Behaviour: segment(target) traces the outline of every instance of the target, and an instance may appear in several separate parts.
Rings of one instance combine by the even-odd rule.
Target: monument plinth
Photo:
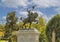
[[[17,34],[17,42],[39,42],[39,32],[35,29],[30,29],[28,30],[21,30],[17,31],[16,36]]]

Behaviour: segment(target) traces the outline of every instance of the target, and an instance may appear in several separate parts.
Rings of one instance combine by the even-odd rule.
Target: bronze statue
[[[31,26],[32,22],[36,21],[37,16],[38,18],[38,13],[36,12],[32,12],[32,11],[27,9],[28,15],[28,17],[24,19],[21,18],[21,19],[23,22],[24,23],[23,26],[25,26],[26,29],[25,23],[26,25],[26,23],[30,23],[30,24],[29,28],[31,28]],[[33,11],[34,7],[34,5],[32,8]],[[23,27],[22,26],[22,28],[23,28]]]

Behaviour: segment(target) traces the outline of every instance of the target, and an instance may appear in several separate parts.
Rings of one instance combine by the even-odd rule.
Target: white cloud
[[[54,6],[52,7],[56,7],[60,6],[60,0],[33,0],[32,3],[33,3],[40,7],[44,8]]]
[[[19,14],[24,17],[27,17],[28,13],[29,12],[24,11],[20,11]],[[37,12],[38,14],[38,16],[43,16],[43,13],[39,11],[31,11],[33,12]]]
[[[25,11],[21,11],[18,13],[22,16],[20,17],[25,17],[26,18],[28,13]]]
[[[43,17],[46,24],[49,20],[49,16],[48,18],[45,14]]]
[[[13,7],[17,8],[19,6],[28,6],[28,4],[31,5],[29,4],[34,5],[34,4],[37,5],[39,7],[40,7],[44,8],[53,6],[54,7],[60,7],[60,0],[33,0],[30,2],[27,1],[29,0],[2,0],[2,3],[0,3],[4,6],[9,7]]]
[[[60,7],[58,8],[57,8],[54,10],[58,13],[56,14],[60,14]]]
[[[39,11],[32,11],[33,13],[36,12],[38,13],[38,16],[43,16],[43,13]]]
[[[6,0],[1,0],[3,2]]]
[[[34,4],[38,6],[39,7],[45,8],[50,7],[60,7],[60,0],[33,0],[30,2],[27,1],[29,0],[2,0],[2,2],[0,4],[1,6],[8,7],[18,8],[20,6],[28,6],[28,4],[31,5],[29,4],[33,5]],[[47,22],[49,20],[48,17],[41,12],[39,11],[37,11],[40,17],[41,14]],[[27,12],[25,11],[21,11],[18,13],[24,17],[27,17]],[[60,13],[60,8],[57,8],[56,11],[58,13]],[[6,17],[3,17],[3,19],[6,19]]]
[[[49,18],[45,15],[44,14],[44,13],[38,11],[38,13],[37,11],[39,18],[41,15],[44,19],[44,20],[46,24],[49,20]]]
[[[6,16],[3,16],[2,19],[5,20],[6,20]]]
[[[17,8],[19,6],[27,6],[27,1],[29,0],[2,0],[2,3],[0,3],[4,6],[8,7],[12,7]]]
[[[48,19],[47,23],[53,18],[56,14],[55,15],[51,15]]]
[[[5,24],[6,22],[6,16],[2,16],[4,17],[0,17],[0,24]]]

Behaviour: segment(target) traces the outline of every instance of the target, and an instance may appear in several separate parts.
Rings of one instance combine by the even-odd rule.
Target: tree
[[[15,12],[10,12],[12,13],[8,13],[6,20],[7,21],[6,26],[7,24],[9,28],[12,28],[12,30],[15,30],[17,25],[16,24],[18,18],[16,17]]]
[[[0,40],[4,35],[4,31],[5,33],[3,25],[0,24]]]
[[[44,20],[44,18],[42,17],[38,17],[38,23],[36,23],[32,24],[32,27],[37,29],[40,33],[39,40],[39,42],[47,42],[46,33],[45,34],[46,30],[45,32],[46,26]]]
[[[49,42],[60,42],[59,40],[60,38],[60,14],[58,14],[54,16],[48,23],[46,27],[46,34]],[[53,40],[52,41],[52,39],[53,39]]]
[[[12,13],[8,13],[6,19],[5,31],[4,38],[7,38],[5,39],[9,38],[10,41],[8,42],[12,42],[11,41],[12,32],[18,30],[18,28],[16,24],[18,18],[17,18],[15,14],[17,12],[10,12]]]
[[[18,23],[19,30],[20,29],[24,28],[23,27],[23,22],[22,21]]]
[[[41,26],[44,26],[45,24],[44,19],[41,15],[41,17],[39,17],[39,21],[38,21]]]
[[[4,28],[0,23],[0,31],[1,31],[5,30],[2,28]]]

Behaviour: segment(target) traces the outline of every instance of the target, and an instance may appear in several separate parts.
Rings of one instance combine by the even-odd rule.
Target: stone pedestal
[[[31,29],[27,30],[20,30],[16,33],[17,37],[17,42],[39,42],[39,32],[35,29]]]

